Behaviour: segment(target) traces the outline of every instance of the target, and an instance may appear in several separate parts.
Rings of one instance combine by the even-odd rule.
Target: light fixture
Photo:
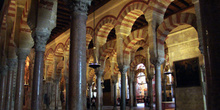
[[[94,60],[94,62],[89,64],[89,68],[90,67],[94,69],[98,68],[99,66],[100,68],[100,64],[98,63],[98,59],[96,53],[96,46],[95,45],[96,41],[95,34],[93,36],[93,46],[94,44],[93,51],[94,56],[93,54]],[[94,19],[93,23],[94,27],[93,25],[94,29],[95,32],[95,11],[94,9],[93,16],[93,21]]]

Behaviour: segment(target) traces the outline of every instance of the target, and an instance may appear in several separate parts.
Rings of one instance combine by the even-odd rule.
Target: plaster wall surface
[[[200,61],[202,56],[198,47],[199,47],[198,37],[197,32],[193,27],[185,29],[184,30],[173,33],[169,35],[168,34],[168,38],[166,41],[168,48],[169,58],[169,62],[171,66],[172,68],[173,66],[173,62],[186,59],[198,57]],[[204,109],[203,104],[203,100],[202,87],[200,86],[197,86],[193,87],[186,87],[176,88],[175,86],[175,92],[174,90],[176,101],[176,110],[202,110]],[[174,73],[175,73],[175,71],[173,67]]]

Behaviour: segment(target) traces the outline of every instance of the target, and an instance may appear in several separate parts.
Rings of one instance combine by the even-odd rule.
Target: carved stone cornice
[[[76,12],[80,13],[84,15],[87,15],[88,7],[89,6],[91,5],[91,0],[70,0],[68,1],[70,5],[70,8],[71,12]]]
[[[2,76],[3,74],[3,76],[7,74],[8,70],[8,66],[6,65],[1,65],[0,68],[0,72]]]
[[[45,47],[50,35],[50,32],[36,32],[35,41],[35,47],[36,51],[45,51]]]
[[[17,51],[18,60],[24,60],[25,61],[30,52],[30,49],[18,48]]]
[[[150,61],[155,67],[160,66],[163,62],[164,64],[165,58],[150,58]]]
[[[7,62],[8,67],[9,71],[13,71],[16,67],[17,61],[17,59],[8,59]]]

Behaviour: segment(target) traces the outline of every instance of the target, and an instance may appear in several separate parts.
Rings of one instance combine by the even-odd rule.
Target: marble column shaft
[[[42,92],[43,88],[43,68],[44,60],[43,62],[44,58],[44,51],[37,51],[36,49],[35,59],[34,70],[33,79],[32,94],[32,101],[31,106],[32,110],[42,110],[42,104],[43,98],[42,100],[43,96]]]
[[[130,108],[133,108],[134,103],[134,99],[133,86],[133,79],[132,78],[128,78],[130,79],[129,84],[129,93],[130,91],[129,95],[130,101],[129,99],[130,103]],[[130,75],[130,77],[131,77],[131,76]]]
[[[124,75],[126,75],[124,71],[125,70],[121,71],[121,103],[120,101],[121,105],[120,110],[126,110],[126,89],[125,91],[126,87],[126,76]]]
[[[133,103],[134,101],[133,106],[136,107],[137,107],[137,103],[136,94],[136,86],[137,82],[136,78],[137,80],[136,76],[135,79],[133,83],[133,95],[134,93],[133,97],[134,99]]]
[[[6,65],[2,66],[1,67],[1,72],[0,76],[1,74],[0,81],[0,110],[4,110],[5,103],[5,99],[6,95],[5,96],[6,93],[7,79],[8,66]]]
[[[24,82],[25,66],[25,62],[27,55],[31,52],[28,50],[19,50],[18,53],[18,64],[17,71],[16,86],[15,99],[15,103],[14,110],[21,110],[23,109],[23,105],[24,91]]]
[[[97,78],[96,80],[97,90],[96,104],[96,108],[97,106],[96,110],[102,110],[103,108],[103,92],[101,82],[102,74],[98,74],[100,73],[96,74]]]
[[[5,105],[5,109],[3,110],[11,110],[12,96],[11,98],[12,94],[13,84],[13,80],[14,70],[16,63],[17,60],[15,59],[8,59],[8,64],[9,70],[8,68],[7,83],[6,92]]]
[[[162,95],[161,80],[161,69],[160,65],[155,65],[155,84],[156,98],[156,110],[162,110]]]
[[[86,62],[86,25],[87,15],[88,5],[90,5],[91,1],[89,0],[80,0],[82,1],[75,0],[71,0],[70,4],[71,8],[71,17],[70,36],[70,43],[69,72],[69,92],[68,96],[69,100],[68,101],[68,105],[70,110],[86,110]]]
[[[149,104],[150,110],[153,110],[153,87],[152,83],[153,85],[152,80],[154,78],[148,78],[148,95],[150,99],[150,103]]]

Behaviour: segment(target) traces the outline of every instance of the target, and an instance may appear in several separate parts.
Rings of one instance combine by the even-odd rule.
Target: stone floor
[[[138,107],[134,107],[133,110],[149,110],[149,108],[145,108],[144,105],[144,103],[140,103],[136,106]],[[113,108],[113,106],[105,106],[104,105],[103,110],[112,110]],[[130,110],[129,105],[128,107],[127,105],[126,110]],[[120,110],[120,106],[117,106],[117,109]]]

